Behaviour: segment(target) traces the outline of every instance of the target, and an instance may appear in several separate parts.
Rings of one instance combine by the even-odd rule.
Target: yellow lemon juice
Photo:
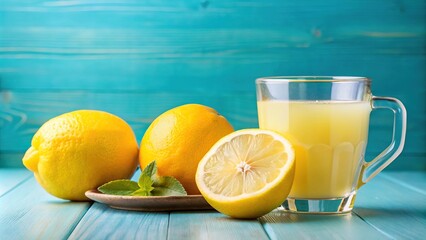
[[[258,101],[259,126],[263,129],[273,130],[282,134],[292,140],[296,153],[296,171],[293,185],[289,196],[290,198],[321,199],[344,197],[348,195],[355,189],[367,142],[369,116],[371,109],[370,103],[366,101],[273,101]]]

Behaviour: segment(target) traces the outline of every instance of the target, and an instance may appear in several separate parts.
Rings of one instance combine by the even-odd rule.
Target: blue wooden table
[[[426,173],[422,171],[388,171],[380,174],[360,190],[353,213],[342,215],[307,215],[289,214],[277,211],[272,212],[256,220],[238,220],[229,218],[215,211],[173,212],[140,212],[116,210],[102,204],[89,202],[72,202],[60,200],[47,194],[39,185],[30,172],[21,168],[2,168],[0,172],[0,239],[7,239],[246,239],[411,239],[423,239],[426,235]]]

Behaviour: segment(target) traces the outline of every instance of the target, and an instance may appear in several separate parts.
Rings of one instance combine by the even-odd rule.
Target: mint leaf
[[[155,188],[152,187],[153,183],[153,181],[150,176],[149,176],[144,173],[143,172],[139,179],[138,184],[139,189],[131,194],[131,195],[136,196],[149,196],[151,195],[151,191]]]
[[[138,182],[133,181],[125,179],[121,180],[117,180],[109,182],[97,188],[99,191],[105,194],[121,195],[128,196],[178,196],[187,195],[187,194],[184,188],[181,184],[176,178],[167,176],[159,176],[157,173],[157,167],[155,160],[147,166],[143,170],[139,178]]]
[[[138,183],[135,182],[130,180],[125,179],[127,180],[117,180],[111,181],[97,188],[99,189],[97,190],[105,194],[120,195],[130,195],[134,192],[138,190],[140,188],[138,184]]]
[[[182,185],[176,178],[168,176],[164,177],[157,177],[157,182],[156,180],[153,184],[154,188],[151,193],[154,196],[182,196],[187,195],[187,193]]]
[[[146,175],[150,176],[152,182],[153,180],[152,185],[154,188],[151,193],[152,196],[169,196],[173,195],[178,196],[187,195],[187,194],[184,188],[181,184],[176,178],[167,176],[159,176],[157,172],[157,168],[156,163],[155,161],[152,162],[146,166],[143,171],[141,176],[146,174]],[[141,179],[140,181],[139,179],[139,185],[140,183]]]
[[[138,186],[141,188],[148,188],[152,186],[153,185],[153,181],[150,176],[146,175],[147,174],[142,173],[140,177],[138,182]]]
[[[157,168],[156,163],[157,162],[153,161],[150,163],[143,169],[142,174],[145,174],[149,176],[150,177],[155,176],[157,173]]]

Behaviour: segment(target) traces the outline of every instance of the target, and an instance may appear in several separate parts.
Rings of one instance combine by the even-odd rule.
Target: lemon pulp
[[[288,157],[283,145],[269,135],[264,134],[260,134],[256,136],[250,135],[243,135],[237,139],[233,139],[227,144],[221,146],[217,149],[216,154],[212,156],[205,166],[205,182],[210,188],[213,193],[229,197],[237,196],[245,194],[253,193],[260,190],[279,176],[282,171],[284,171],[283,167],[287,161]]]
[[[265,130],[253,129],[246,129],[229,134],[217,142],[202,159],[198,167],[197,172],[196,179],[199,190],[210,204],[219,211],[230,216],[240,218],[251,218],[260,216],[272,210],[280,205],[285,199],[290,191],[294,175],[294,151],[292,146],[288,140],[282,136],[274,132]]]

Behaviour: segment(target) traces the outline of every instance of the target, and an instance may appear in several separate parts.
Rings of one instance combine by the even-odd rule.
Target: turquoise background
[[[78,109],[99,109],[119,115],[131,124],[139,141],[152,120],[165,110],[186,103],[201,103],[215,108],[231,122],[236,129],[257,127],[254,81],[257,77],[275,75],[352,75],[367,76],[373,79],[372,91],[376,95],[397,97],[405,103],[408,113],[407,139],[404,153],[388,168],[402,170],[426,170],[426,0],[366,0],[340,1],[336,0],[308,1],[255,0],[251,1],[182,1],[153,0],[149,1],[70,1],[0,0],[0,167],[21,166],[22,155],[30,145],[31,137],[43,122],[59,114]],[[392,112],[375,111],[372,116],[367,159],[377,154],[389,144],[392,134]]]

